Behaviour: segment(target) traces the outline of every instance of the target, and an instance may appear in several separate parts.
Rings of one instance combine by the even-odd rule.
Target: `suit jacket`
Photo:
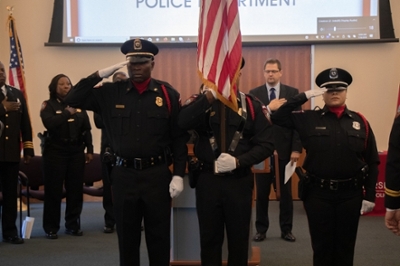
[[[274,125],[273,124],[274,145],[280,159],[285,160],[289,160],[292,151],[302,152],[302,145],[298,133],[294,130]],[[257,98],[266,106],[270,103],[269,99],[268,90],[265,84],[250,90],[250,94],[254,95]],[[288,99],[298,94],[299,93],[298,89],[280,83],[280,88],[279,99],[283,98]],[[301,110],[300,106],[297,110]]]
[[[6,88],[8,101],[17,101],[18,98],[22,107],[17,111],[6,112],[2,103],[5,97],[0,89],[0,119],[5,127],[0,138],[0,161],[5,162],[20,162],[20,157],[21,139],[22,137],[24,155],[34,156],[32,137],[32,129],[26,101],[21,91],[8,85],[5,85]]]

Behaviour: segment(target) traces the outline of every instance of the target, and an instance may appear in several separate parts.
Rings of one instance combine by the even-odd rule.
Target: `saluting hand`
[[[6,96],[2,102],[4,108],[6,112],[15,111],[19,110],[21,105],[22,104],[18,101],[19,102],[9,101],[8,102],[8,98]]]

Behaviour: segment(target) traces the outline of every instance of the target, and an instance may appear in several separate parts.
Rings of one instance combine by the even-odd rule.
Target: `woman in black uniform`
[[[43,152],[43,161],[45,193],[43,219],[43,228],[48,239],[58,239],[57,233],[60,228],[61,200],[66,192],[65,233],[74,236],[82,236],[79,219],[82,210],[83,198],[83,181],[85,162],[88,163],[92,160],[93,154],[93,148],[90,122],[86,111],[79,109],[70,107],[62,101],[72,88],[70,79],[65,74],[59,74],[52,79],[49,87],[50,95],[50,99],[43,102],[40,114],[43,124],[47,130]],[[85,157],[85,148],[86,146],[87,152]]]

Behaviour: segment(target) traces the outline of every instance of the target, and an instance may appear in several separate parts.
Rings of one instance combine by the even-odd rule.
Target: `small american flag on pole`
[[[197,56],[198,68],[198,72],[202,80],[203,84],[217,92],[218,99],[233,110],[238,111],[236,82],[239,77],[242,58],[242,43],[237,0],[202,0],[201,4],[199,22],[198,47]]]
[[[24,70],[24,66],[22,52],[19,39],[17,33],[15,24],[15,20],[11,14],[10,14],[8,18],[9,29],[10,45],[10,53],[9,76],[9,84],[21,90],[26,100],[27,99],[25,83]]]

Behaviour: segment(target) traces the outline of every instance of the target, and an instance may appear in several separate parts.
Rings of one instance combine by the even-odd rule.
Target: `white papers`
[[[297,165],[297,163],[293,163],[292,165],[292,161],[288,161],[290,162],[286,165],[285,170],[285,176],[284,183],[286,184],[288,182],[295,171],[295,169]]]
[[[34,222],[35,217],[26,217],[23,223],[22,230],[22,237],[25,239],[30,239],[31,234]]]

